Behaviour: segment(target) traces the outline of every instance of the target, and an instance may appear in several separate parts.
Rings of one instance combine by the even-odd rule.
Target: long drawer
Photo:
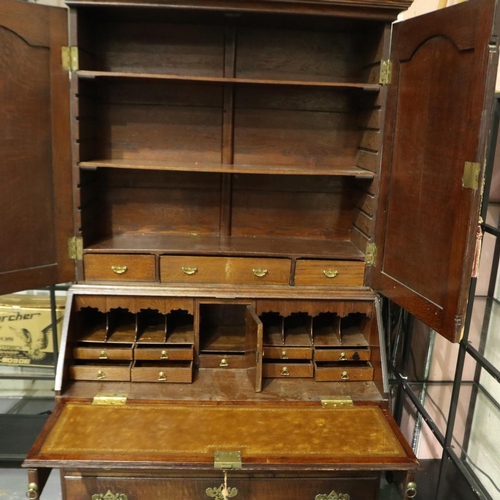
[[[65,476],[63,480],[67,499],[76,500],[88,500],[92,499],[103,500],[109,498],[120,500],[163,500],[167,499],[186,500],[205,500],[222,498],[219,494],[224,485],[223,473],[210,478],[159,478],[91,477]],[[293,499],[308,500],[322,499],[335,498],[335,494],[354,500],[374,500],[378,497],[379,481],[378,477],[368,477],[312,478],[308,477],[300,478],[300,471],[292,478],[271,479],[232,477],[229,472],[227,483],[229,498],[240,500],[289,500]]]
[[[289,285],[291,260],[284,259],[240,258],[185,256],[161,256],[160,261],[160,281],[166,283],[177,283],[208,284],[212,283],[225,284],[248,284]]]

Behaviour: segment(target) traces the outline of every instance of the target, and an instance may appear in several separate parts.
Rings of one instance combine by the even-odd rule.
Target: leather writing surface
[[[147,405],[103,406],[68,403],[40,451],[44,456],[63,455],[70,460],[71,456],[110,457],[118,461],[132,455],[150,461],[181,462],[190,457],[202,462],[212,461],[214,450],[241,450],[243,463],[247,459],[260,462],[271,463],[282,458],[307,461],[342,460],[359,457],[366,459],[403,458],[407,456],[379,407],[363,407],[331,409],[306,407],[194,406]]]

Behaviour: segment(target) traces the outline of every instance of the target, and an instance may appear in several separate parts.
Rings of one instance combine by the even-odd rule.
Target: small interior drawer
[[[113,361],[118,360],[133,360],[133,355],[132,346],[121,347],[105,344],[96,344],[90,343],[86,345],[84,344],[77,345],[73,350],[73,359],[94,360],[98,360],[102,361],[111,360]]]
[[[298,362],[297,360],[290,363],[282,362],[271,362],[263,362],[263,377],[270,378],[310,378],[314,376],[314,368],[312,362],[308,361]]]
[[[321,286],[344,287],[354,287],[363,286],[364,280],[365,265],[363,262],[347,261],[306,260],[298,260],[296,264],[294,284],[297,286]]]
[[[239,369],[248,367],[248,360],[244,354],[206,354],[202,353],[199,357],[199,368],[210,368],[233,369]]]
[[[268,347],[264,346],[264,359],[277,359],[286,360],[290,359],[294,360],[308,360],[312,359],[312,348],[304,347]]]
[[[156,281],[155,255],[104,254],[85,254],[83,259],[85,278],[87,280],[126,281],[143,282],[152,281]]]
[[[351,361],[369,361],[371,358],[371,352],[369,348],[317,348],[316,346],[314,353],[314,360],[317,362],[326,362],[330,361],[334,362]]]
[[[132,374],[131,376],[132,382],[151,382],[188,383],[192,382],[193,365],[192,361],[150,361],[136,360],[132,369]]]
[[[99,363],[94,361],[75,361],[70,367],[70,378],[74,380],[85,380],[89,381],[96,380],[105,382],[106,381],[130,381],[130,375],[131,363],[123,362],[106,363],[108,362]]]
[[[172,347],[162,346],[154,347],[137,345],[134,350],[134,359],[139,360],[151,360],[174,361],[184,360],[185,361],[189,361],[193,360],[193,350],[192,346],[188,347]]]
[[[353,362],[342,362],[338,363],[332,362],[327,362],[323,363],[315,363],[315,381],[368,381],[373,380],[373,366],[368,362],[361,362],[357,363]]]
[[[161,256],[160,261],[160,278],[162,282],[181,283],[206,283],[241,284],[255,284],[288,285],[290,278],[290,260],[286,259],[233,258],[217,257],[182,256]]]

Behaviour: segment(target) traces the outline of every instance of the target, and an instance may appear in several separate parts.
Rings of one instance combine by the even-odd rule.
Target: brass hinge
[[[379,83],[383,85],[384,84],[390,84],[392,79],[392,62],[389,60],[382,60],[380,64],[380,70]]]
[[[82,260],[83,256],[83,241],[82,237],[72,237],[68,239],[68,253],[70,258],[76,260]]]
[[[349,407],[353,407],[354,405],[352,398],[349,396],[338,396],[340,397],[326,399],[326,398],[321,400],[321,404],[323,408],[332,408]]]
[[[481,168],[480,163],[474,162],[465,162],[463,174],[462,179],[462,187],[477,190],[479,186],[479,176]]]
[[[79,67],[79,62],[78,47],[74,46],[65,46],[61,48],[62,62],[62,66],[64,71],[73,72],[78,71]]]
[[[127,400],[127,396],[121,395],[98,395],[93,398],[92,405],[103,405],[120,406],[125,405]]]
[[[365,260],[366,265],[371,266],[375,266],[377,254],[377,248],[376,244],[372,242],[373,243],[368,243],[366,247]]]
[[[214,453],[214,469],[242,469],[242,464],[241,451],[216,450]]]

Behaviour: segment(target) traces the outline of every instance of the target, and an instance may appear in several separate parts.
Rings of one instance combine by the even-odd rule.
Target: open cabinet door
[[[72,280],[74,276],[74,265],[67,252],[67,240],[73,233],[69,104],[69,77],[61,63],[61,47],[68,43],[66,9],[41,6],[13,0],[0,0],[0,132],[0,294]]]
[[[389,85],[384,138],[379,207],[376,230],[377,259],[372,274],[372,286],[450,340],[457,341],[461,335],[476,247],[482,180],[491,113],[498,56],[496,2],[492,0],[471,0],[461,4],[412,19],[394,25],[392,54],[392,81]]]
[[[263,325],[252,306],[246,306],[246,355],[248,363],[248,374],[256,392],[262,392],[262,370],[263,338]]]

